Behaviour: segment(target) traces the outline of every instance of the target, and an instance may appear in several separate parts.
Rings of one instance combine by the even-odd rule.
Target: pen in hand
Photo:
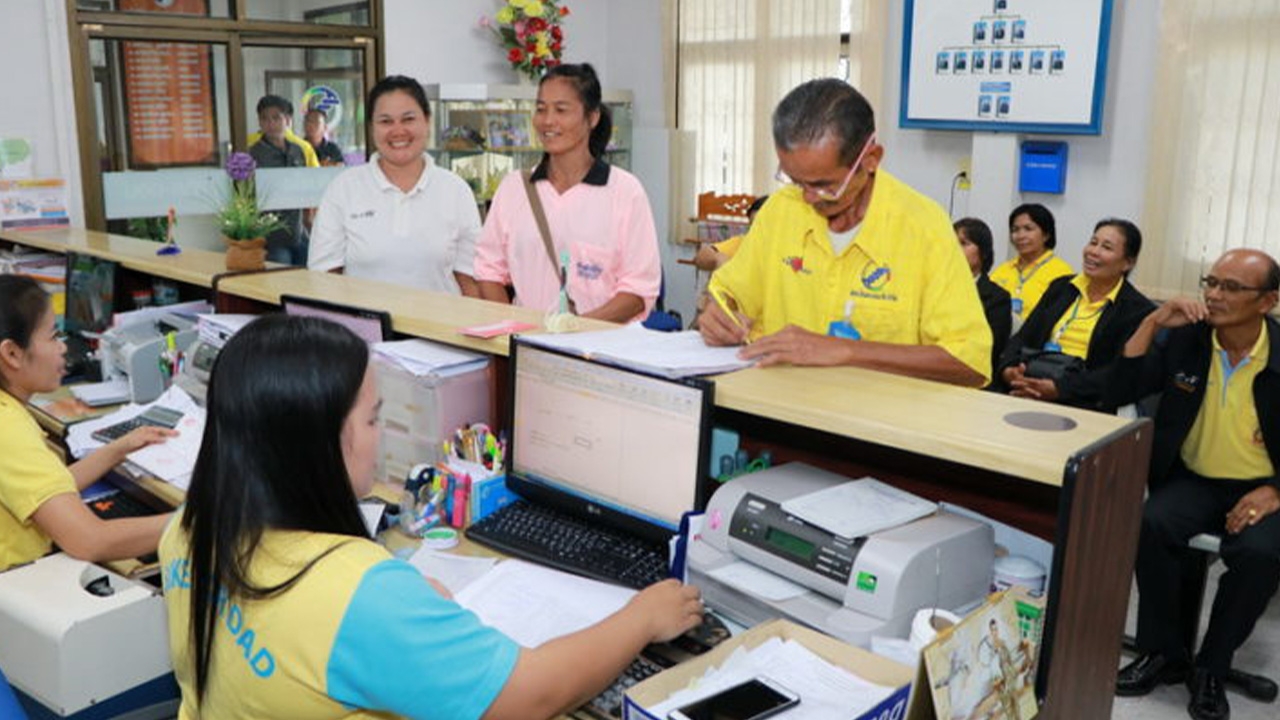
[[[737,328],[742,331],[742,341],[745,345],[750,343],[749,335],[749,329],[743,322],[739,314],[738,306],[734,298],[719,288],[712,286],[708,286],[708,292],[719,307]]]

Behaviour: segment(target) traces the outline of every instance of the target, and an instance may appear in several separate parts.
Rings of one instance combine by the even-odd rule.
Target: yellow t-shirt
[[[774,194],[758,214],[738,253],[711,277],[711,285],[736,299],[743,313],[753,320],[752,339],[779,331],[790,324],[825,335],[831,322],[844,319],[846,302],[853,300],[852,322],[864,340],[909,345],[937,345],[989,380],[992,337],[972,276],[945,212],[935,203],[882,170],[877,172],[872,201],[853,241],[838,256],[833,254],[826,220],[805,202],[799,189],[792,186]]]
[[[290,588],[273,597],[257,600],[221,597],[204,700],[195,708],[193,646],[191,639],[189,543],[177,517],[163,533],[159,547],[172,662],[182,694],[179,720],[237,718],[289,718],[293,720],[348,720],[399,717],[477,720],[501,691],[514,668],[519,649],[515,642],[479,621],[473,613],[440,596],[413,566],[391,557],[387,551],[368,539],[333,534],[272,530],[265,531],[249,572],[252,584],[268,587],[288,580],[310,561],[324,555]]]
[[[44,434],[22,402],[0,389],[0,572],[14,565],[32,561],[48,553],[53,543],[30,518],[46,500],[61,494],[77,492],[75,481],[69,470],[46,444]]]
[[[1097,302],[1089,302],[1087,297],[1088,279],[1083,273],[1072,278],[1071,284],[1079,293],[1077,300],[1068,307],[1055,325],[1050,336],[1050,343],[1058,345],[1061,352],[1087,360],[1089,344],[1101,314],[1109,303],[1114,303],[1123,284],[1123,280],[1117,282],[1108,294]]]
[[[304,156],[304,163],[306,167],[313,168],[321,166],[317,155],[312,145],[305,139],[296,135],[290,128],[285,131],[285,139],[290,142],[300,147]],[[257,143],[263,136],[263,132],[259,131],[251,134],[247,140],[247,146],[251,147]]]
[[[1230,369],[1226,352],[1219,343],[1216,331],[1213,335],[1213,358],[1207,380],[1204,399],[1193,425],[1181,448],[1181,456],[1188,469],[1199,475],[1212,478],[1250,480],[1274,476],[1275,470],[1265,447],[1253,394],[1254,379],[1269,363],[1268,327],[1264,324],[1255,345],[1238,366]]]
[[[994,268],[988,275],[991,280],[1010,294],[1014,315],[1025,319],[1030,316],[1052,281],[1066,275],[1071,275],[1074,271],[1069,264],[1057,257],[1053,251],[1047,250],[1043,256],[1024,272],[1019,271],[1016,256]]]

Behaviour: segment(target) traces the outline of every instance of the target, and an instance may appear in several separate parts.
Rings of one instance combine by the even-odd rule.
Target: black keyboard
[[[625,693],[634,685],[664,670],[666,666],[642,655],[636,657],[611,685],[581,708],[594,717],[611,719],[622,718]]]
[[[142,517],[160,514],[160,511],[120,490],[116,490],[108,494],[87,502],[88,507],[99,517],[107,520],[112,519],[134,517]]]
[[[510,555],[602,581],[639,589],[669,577],[666,544],[651,543],[614,531],[596,526],[552,509],[519,501],[499,510],[467,528],[466,537]]]

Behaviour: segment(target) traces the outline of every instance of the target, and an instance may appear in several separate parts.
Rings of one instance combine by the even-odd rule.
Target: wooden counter
[[[235,297],[278,306],[282,295],[294,295],[371,309],[385,310],[391,313],[393,329],[397,332],[504,357],[508,351],[508,340],[506,336],[490,339],[473,338],[461,334],[458,329],[510,320],[530,323],[542,328],[544,313],[534,310],[411,288],[393,284],[329,273],[307,271],[301,272],[246,275],[226,278],[219,284],[219,311],[244,311],[236,306]],[[581,329],[602,329],[613,327],[611,323],[578,318]]]
[[[217,277],[227,273],[224,253],[186,247],[178,255],[157,255],[156,250],[162,246],[152,241],[82,229],[59,229],[21,232],[11,231],[0,233],[0,239],[21,245],[57,253],[76,252],[116,261],[125,268],[149,275],[211,289]],[[269,268],[280,268],[285,266],[269,263]]]
[[[1151,442],[1150,423],[854,368],[771,368],[746,370],[716,377],[716,423],[738,429],[748,450],[771,449],[778,461],[802,459],[854,477],[870,473],[930,499],[956,502],[1052,541],[1055,546],[1037,688],[1045,720],[1109,717],[1111,711],[1120,640],[1126,614]],[[221,278],[216,285],[218,310],[226,312],[262,311],[278,305],[281,295],[289,294],[390,311],[396,332],[494,354],[495,400],[506,403],[507,338],[488,340],[463,337],[457,329],[511,319],[541,325],[542,313],[354,278],[299,270]],[[78,250],[117,260],[128,267],[167,278],[189,271],[193,282],[218,272],[222,255],[189,250],[174,258],[154,256],[155,244],[92,233],[60,231],[40,246],[46,233],[16,233],[15,241],[56,251]],[[1046,428],[1030,429],[1011,422],[1020,415]],[[600,329],[610,324],[583,320],[583,328]]]

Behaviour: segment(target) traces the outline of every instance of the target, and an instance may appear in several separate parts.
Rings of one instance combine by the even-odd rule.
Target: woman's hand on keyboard
[[[122,458],[135,451],[150,445],[164,442],[170,438],[179,435],[178,431],[153,425],[144,425],[131,431],[111,444]]]
[[[698,587],[686,585],[673,578],[651,585],[633,597],[629,604],[634,607],[640,617],[645,619],[652,634],[650,642],[664,642],[678,636],[701,623],[704,610]]]

